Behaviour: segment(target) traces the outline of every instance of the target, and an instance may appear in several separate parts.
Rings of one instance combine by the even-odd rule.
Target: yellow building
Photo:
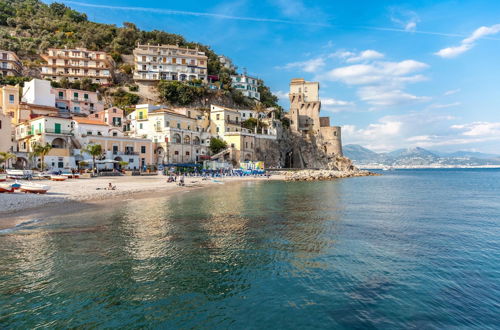
[[[19,97],[20,93],[20,89],[19,85],[14,86],[8,85],[4,85],[6,86],[1,87],[0,96],[0,106],[1,104],[3,114],[14,118],[16,112],[18,108],[20,101]]]
[[[214,105],[211,105],[210,110],[210,131],[213,136],[217,136],[224,139],[225,133],[237,132],[242,132],[241,121],[241,113],[237,110]]]

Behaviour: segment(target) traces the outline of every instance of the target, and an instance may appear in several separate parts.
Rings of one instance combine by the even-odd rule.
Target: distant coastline
[[[449,165],[445,166],[441,165],[440,166],[426,165],[390,166],[375,164],[368,164],[366,165],[354,164],[359,168],[363,170],[372,170],[395,169],[499,169],[500,165],[482,165],[478,166],[456,165]]]

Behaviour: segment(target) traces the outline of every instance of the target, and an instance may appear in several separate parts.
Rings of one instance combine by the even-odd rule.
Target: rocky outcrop
[[[286,181],[319,181],[332,180],[342,178],[354,177],[367,176],[375,176],[380,174],[373,173],[368,171],[356,170],[345,171],[333,170],[310,170],[288,171],[281,171],[277,173],[284,176]]]

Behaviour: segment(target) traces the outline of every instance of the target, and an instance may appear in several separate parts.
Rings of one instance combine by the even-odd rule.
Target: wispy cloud
[[[464,53],[471,49],[475,46],[475,42],[480,39],[484,38],[490,35],[494,35],[500,32],[500,24],[496,24],[489,27],[483,26],[475,30],[471,35],[466,38],[462,40],[460,45],[444,48],[434,54],[443,58],[452,58]]]
[[[449,90],[444,93],[443,95],[445,96],[449,96],[457,93],[461,91],[461,89],[459,88],[457,89]]]
[[[192,16],[199,17],[209,17],[221,19],[244,21],[264,22],[299,25],[322,26],[330,26],[330,25],[321,23],[305,21],[287,20],[258,17],[250,17],[230,15],[219,13],[185,11],[166,9],[142,7],[124,6],[119,6],[95,4],[75,1],[60,1],[66,4],[88,7],[118,10],[138,11],[156,13],[170,15]]]
[[[415,32],[417,27],[417,23],[420,22],[420,19],[416,12],[409,10],[405,10],[398,8],[393,7],[391,10],[391,21],[395,23],[400,26],[402,26],[405,31],[410,32]]]
[[[442,104],[432,104],[428,107],[430,108],[433,109],[443,109],[452,107],[456,107],[461,105],[461,102],[452,102],[454,103]]]
[[[314,73],[318,72],[321,68],[323,68],[325,64],[325,60],[321,57],[320,57],[309,60],[289,63],[284,66],[277,68],[288,70],[293,69],[297,69],[301,71],[310,73]]]

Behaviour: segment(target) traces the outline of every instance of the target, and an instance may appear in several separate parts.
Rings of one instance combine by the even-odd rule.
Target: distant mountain
[[[473,166],[500,165],[500,155],[496,155],[473,152],[459,151],[452,153],[442,153],[428,150],[419,147],[404,149],[400,149],[386,153],[377,153],[371,150],[358,145],[351,145],[343,146],[344,155],[350,158],[357,165],[408,167],[417,166],[429,166],[433,167],[446,166]]]

